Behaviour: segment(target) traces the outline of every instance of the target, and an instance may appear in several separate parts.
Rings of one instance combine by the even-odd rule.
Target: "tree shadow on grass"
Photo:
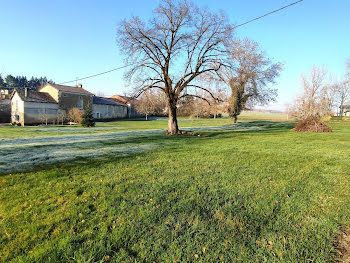
[[[166,147],[170,152],[181,152],[183,146],[197,145],[203,140],[216,137],[220,140],[220,138],[227,138],[232,137],[239,140],[239,135],[246,134],[277,134],[280,132],[285,132],[289,130],[293,127],[294,123],[290,122],[258,121],[253,121],[248,123],[240,123],[236,125],[228,125],[216,127],[209,127],[213,129],[208,131],[204,128],[196,129],[194,136],[168,136],[163,133],[136,136],[132,136],[122,139],[118,138],[107,140],[97,141],[95,145],[86,145],[82,144],[77,146],[77,149],[84,150],[89,150],[92,146],[98,148],[100,144],[102,149],[103,146],[119,147],[126,146],[148,145],[154,148]],[[43,171],[53,169],[70,169],[79,166],[83,166],[87,168],[92,167],[98,167],[107,163],[116,161],[132,159],[136,156],[146,155],[151,150],[147,149],[133,150],[123,152],[107,152],[97,156],[77,156],[69,160],[58,160],[53,162],[33,164],[33,167],[25,167],[0,173],[0,176],[13,173],[27,173],[38,171]]]
[[[238,135],[249,134],[277,134],[281,132],[286,132],[291,130],[295,126],[294,122],[285,122],[265,121],[254,121],[247,123],[240,123],[236,125],[234,129],[228,129],[233,125],[224,125],[229,128],[226,129],[208,132],[204,131],[200,134],[204,137],[212,137],[223,136],[226,138],[232,136],[232,134]]]

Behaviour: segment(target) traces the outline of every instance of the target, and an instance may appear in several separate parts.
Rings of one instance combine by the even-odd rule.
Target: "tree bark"
[[[341,101],[340,110],[340,116],[344,116],[344,110],[343,105],[344,107],[344,101],[342,97]]]
[[[168,123],[168,134],[170,135],[174,135],[178,133],[179,129],[178,130],[177,115],[177,110],[176,103],[172,102],[169,102]]]
[[[233,117],[233,123],[236,124],[238,119],[238,117],[239,116],[235,115]]]

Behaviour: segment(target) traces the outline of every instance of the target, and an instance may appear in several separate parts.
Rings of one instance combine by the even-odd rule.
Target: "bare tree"
[[[339,115],[342,116],[344,115],[344,110],[348,103],[350,103],[350,57],[346,62],[346,72],[345,77],[343,82],[338,85],[338,91],[336,95],[336,101],[340,110]]]
[[[258,104],[263,105],[275,100],[277,96],[277,90],[268,87],[268,84],[275,83],[275,80],[279,75],[282,68],[282,63],[272,63],[271,59],[267,58],[263,51],[259,47],[258,43],[246,38],[246,39],[233,41],[229,49],[231,64],[230,71],[223,71],[223,79],[229,86],[231,90],[231,96],[229,99],[229,105],[228,110],[235,124],[242,110],[246,108],[248,104],[251,106]]]
[[[227,99],[227,95],[225,91],[225,88],[217,87],[214,90],[213,88],[213,92],[215,99],[208,97],[208,100],[210,100],[210,104],[208,105],[210,114],[215,120],[219,114],[221,114],[227,110],[226,103]]]
[[[154,110],[153,114],[157,115],[158,116],[165,116],[163,115],[167,114],[167,98],[164,92],[161,91],[157,89],[150,90],[150,91],[153,97],[154,105]]]
[[[62,125],[64,125],[64,122],[66,118],[66,114],[67,115],[65,110],[58,110],[56,117],[58,126],[61,122]]]
[[[145,116],[146,121],[148,120],[148,116],[151,114],[154,114],[156,107],[156,101],[151,91],[149,90],[148,90],[144,92],[139,99],[136,105],[136,109],[139,113],[143,113]]]
[[[350,81],[344,81],[344,82],[339,84],[338,87],[338,89],[336,95],[336,101],[340,110],[339,115],[342,116],[344,115],[344,108],[346,105],[350,100]]]
[[[194,98],[192,107],[192,111],[190,115],[191,117],[195,117],[198,119],[201,117],[209,117],[210,115],[210,104],[203,100],[198,98]]]
[[[139,17],[134,17],[121,23],[118,34],[120,50],[127,56],[127,63],[135,65],[124,76],[135,83],[135,97],[146,90],[156,88],[164,92],[167,98],[168,114],[168,134],[174,135],[178,133],[177,112],[177,105],[180,99],[188,96],[197,97],[195,93],[186,92],[195,89],[201,89],[211,95],[211,91],[199,85],[196,81],[201,74],[216,74],[225,64],[224,59],[226,50],[225,46],[226,40],[231,39],[232,29],[223,13],[214,14],[203,8],[199,9],[192,3],[185,0],[162,0],[158,8],[154,10],[154,17],[148,23],[142,22]]]
[[[39,115],[42,122],[42,124],[48,125],[48,119],[49,117],[45,108],[43,108],[39,110]]]
[[[338,94],[340,91],[341,85],[335,81],[331,81],[324,89],[323,94],[326,105],[327,104],[329,113],[330,112],[334,112],[334,110],[337,106],[337,100]]]
[[[327,80],[328,76],[328,73],[325,67],[318,67],[314,66],[311,70],[308,76],[302,75],[301,79],[302,81],[303,91],[302,95],[298,97],[295,101],[293,115],[301,120],[310,116],[325,116],[331,114],[330,104],[329,87],[332,87]]]

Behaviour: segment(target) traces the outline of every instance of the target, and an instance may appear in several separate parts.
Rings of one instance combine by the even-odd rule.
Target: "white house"
[[[342,106],[341,110],[343,110],[344,117],[345,116],[350,116],[350,105],[346,105]]]
[[[44,123],[51,122],[57,118],[57,114],[59,109],[57,102],[47,93],[29,90],[28,89],[22,90],[16,90],[12,93],[11,98],[11,116],[12,122],[17,122],[23,124],[40,123]]]
[[[112,99],[98,97],[86,90],[80,85],[74,87],[54,84],[48,84],[37,91],[27,89],[15,89],[11,95],[11,121],[23,124],[55,123],[64,116],[67,116],[68,112],[73,108],[76,108],[81,111],[92,105],[93,116],[97,119],[109,119],[128,118],[128,106],[124,103],[115,101]]]

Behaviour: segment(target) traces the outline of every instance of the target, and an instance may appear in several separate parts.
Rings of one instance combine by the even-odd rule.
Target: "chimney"
[[[25,88],[25,98],[29,97],[28,96],[28,88]]]
[[[77,85],[78,88],[82,88],[84,86],[81,84],[82,83],[78,84]]]

